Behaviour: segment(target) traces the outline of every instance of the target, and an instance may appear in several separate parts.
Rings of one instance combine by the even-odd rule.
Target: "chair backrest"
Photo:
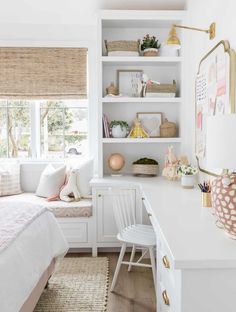
[[[135,197],[133,191],[133,190],[111,189],[111,193],[113,210],[114,215],[117,226],[119,233],[123,233],[121,232],[126,228],[135,224],[136,224],[135,211]]]

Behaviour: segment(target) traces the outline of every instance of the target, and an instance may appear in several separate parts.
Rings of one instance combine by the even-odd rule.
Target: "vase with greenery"
[[[117,138],[125,138],[127,135],[129,130],[129,126],[127,122],[126,121],[114,120],[110,123],[111,134],[112,132],[112,137]]]
[[[161,45],[158,43],[158,39],[154,36],[151,36],[148,34],[142,39],[141,44],[141,51],[143,51],[143,55],[146,56],[156,56],[158,55],[158,51]]]
[[[178,168],[178,174],[180,174],[181,178],[181,185],[185,188],[194,188],[195,180],[195,175],[197,174],[198,170],[197,168],[191,165],[183,165]]]

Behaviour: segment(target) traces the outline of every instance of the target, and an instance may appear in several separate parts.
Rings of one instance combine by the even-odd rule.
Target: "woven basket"
[[[132,167],[134,176],[135,175],[142,175],[153,176],[157,176],[158,174],[158,165],[154,165],[148,164],[150,165],[142,164],[133,164]]]
[[[175,80],[173,80],[173,84],[159,84],[155,83],[147,84],[146,91],[146,93],[175,93],[176,95],[177,89]]]
[[[177,127],[175,123],[173,122],[169,122],[168,119],[165,119],[165,122],[161,125],[160,126],[160,136],[163,137],[176,137],[177,133]]]
[[[159,52],[158,49],[147,49],[143,51],[143,55],[146,56],[158,56]]]
[[[140,42],[138,41],[129,41],[123,40],[117,41],[113,41],[107,42],[109,41],[105,40],[105,44],[107,52],[122,51],[128,51],[135,52],[139,52],[139,48]]]
[[[114,84],[112,81],[111,83],[106,89],[107,94],[118,95],[119,93],[118,89]]]

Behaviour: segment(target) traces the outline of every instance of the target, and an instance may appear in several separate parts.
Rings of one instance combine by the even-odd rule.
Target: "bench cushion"
[[[58,217],[91,217],[92,215],[92,201],[89,199],[83,199],[78,202],[74,202],[54,201],[49,202],[44,198],[42,198],[37,196],[33,193],[23,193],[21,194],[9,196],[1,197],[0,202],[1,200],[8,201],[24,201],[42,205],[50,209],[55,216]]]

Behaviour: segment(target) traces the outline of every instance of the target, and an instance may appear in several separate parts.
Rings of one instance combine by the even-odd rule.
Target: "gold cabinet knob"
[[[101,197],[103,195],[99,194],[98,193],[98,197]]]
[[[170,264],[168,259],[166,255],[164,257],[163,255],[162,261],[165,268],[169,269],[170,268]]]
[[[145,197],[142,197],[142,201],[146,200],[145,199]]]
[[[148,213],[148,217],[152,217],[152,214],[150,213]]]
[[[165,289],[162,293],[162,296],[164,304],[169,306],[170,304],[169,298],[168,297],[167,292]]]

